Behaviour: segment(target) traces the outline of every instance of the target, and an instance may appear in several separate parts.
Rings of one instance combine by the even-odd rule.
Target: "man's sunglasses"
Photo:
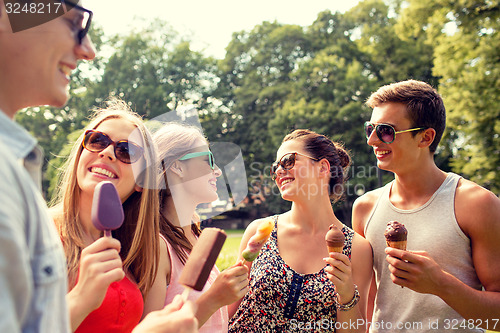
[[[364,123],[365,132],[367,140],[371,135],[374,129],[375,130],[377,137],[383,142],[387,144],[391,144],[395,140],[396,134],[414,131],[426,129],[422,127],[405,130],[400,131],[396,131],[391,125],[387,124],[374,124],[368,121]]]
[[[276,172],[279,166],[281,166],[283,170],[289,170],[293,168],[295,164],[296,159],[296,155],[298,155],[306,157],[313,160],[318,161],[319,159],[302,154],[295,152],[291,153],[290,153],[283,155],[279,161],[273,163],[270,170],[270,174],[272,178],[273,182],[277,177],[277,176]]]
[[[61,2],[67,5],[67,10],[75,9],[79,11],[80,15],[78,19],[77,27],[80,26],[78,31],[76,35],[76,39],[79,45],[81,45],[83,41],[89,30],[91,23],[93,15],[92,11],[82,7],[72,1],[65,0],[61,0]]]
[[[197,152],[189,153],[178,159],[181,161],[187,160],[190,159],[197,157],[204,156],[208,155],[208,161],[211,168],[213,171],[215,168],[215,161],[213,153],[210,151],[205,151],[201,152]]]
[[[140,159],[143,155],[143,149],[138,145],[127,140],[122,140],[115,143],[107,134],[94,130],[87,130],[85,133],[83,143],[82,141],[82,146],[89,151],[94,153],[98,153],[104,150],[110,145],[114,145],[114,153],[117,159],[122,162],[128,164],[134,163]]]

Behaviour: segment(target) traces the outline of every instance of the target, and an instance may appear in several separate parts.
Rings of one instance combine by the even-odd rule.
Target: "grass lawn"
[[[238,256],[240,242],[243,235],[244,230],[225,230],[228,236],[216,262],[216,264],[220,271],[222,271],[227,268],[235,264]]]
[[[238,254],[240,242],[243,234],[244,230],[225,230],[228,235],[220,254],[217,260],[216,264],[220,271],[222,271],[227,268],[231,266],[236,262]],[[494,333],[491,331],[486,331],[486,333]]]

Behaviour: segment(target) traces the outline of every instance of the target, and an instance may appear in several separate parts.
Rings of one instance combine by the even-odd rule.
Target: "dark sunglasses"
[[[375,130],[377,137],[383,142],[387,144],[391,144],[395,140],[396,134],[414,131],[426,129],[422,127],[399,131],[396,131],[391,125],[387,124],[374,124],[368,121],[364,123],[365,133],[367,140],[371,135],[374,129]]]
[[[80,6],[73,1],[61,0],[62,3],[67,4],[68,10],[74,9],[78,10],[81,15],[78,17],[79,21],[76,25],[79,29],[76,35],[76,39],[79,45],[81,45],[83,41],[89,30],[93,16],[93,12],[87,9]]]
[[[110,145],[114,145],[114,153],[117,159],[122,162],[128,164],[134,163],[140,159],[143,155],[143,149],[139,146],[127,140],[122,140],[115,143],[107,134],[94,130],[87,130],[85,133],[83,143],[82,141],[82,146],[89,151],[94,153],[98,153],[104,150]]]
[[[204,152],[199,152],[189,153],[178,159],[181,161],[182,161],[197,157],[208,155],[208,158],[209,164],[212,170],[216,169],[215,168],[215,161],[213,153],[210,151],[202,151]]]
[[[277,176],[276,172],[279,166],[281,166],[283,170],[289,170],[293,168],[295,164],[296,159],[296,155],[298,155],[303,156],[316,161],[319,161],[319,159],[302,154],[295,152],[291,153],[290,153],[283,155],[279,161],[273,163],[270,170],[270,174],[272,178],[272,180],[276,180]]]

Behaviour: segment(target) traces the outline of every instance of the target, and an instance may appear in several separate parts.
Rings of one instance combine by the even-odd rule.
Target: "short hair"
[[[446,126],[446,113],[443,101],[438,92],[430,85],[425,82],[414,80],[405,81],[394,83],[380,87],[377,91],[371,94],[366,103],[369,107],[374,108],[385,103],[395,102],[404,104],[406,107],[408,118],[411,122],[411,127],[416,127],[433,128],[436,132],[434,140],[429,147],[430,152],[434,153],[441,139]],[[416,133],[411,134],[416,135]]]

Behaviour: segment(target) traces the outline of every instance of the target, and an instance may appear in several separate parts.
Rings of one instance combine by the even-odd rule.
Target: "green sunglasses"
[[[181,161],[182,161],[190,159],[197,157],[208,155],[209,157],[209,164],[212,170],[216,169],[215,168],[215,161],[213,153],[210,151],[205,151],[201,152],[197,152],[189,153],[178,159]]]

